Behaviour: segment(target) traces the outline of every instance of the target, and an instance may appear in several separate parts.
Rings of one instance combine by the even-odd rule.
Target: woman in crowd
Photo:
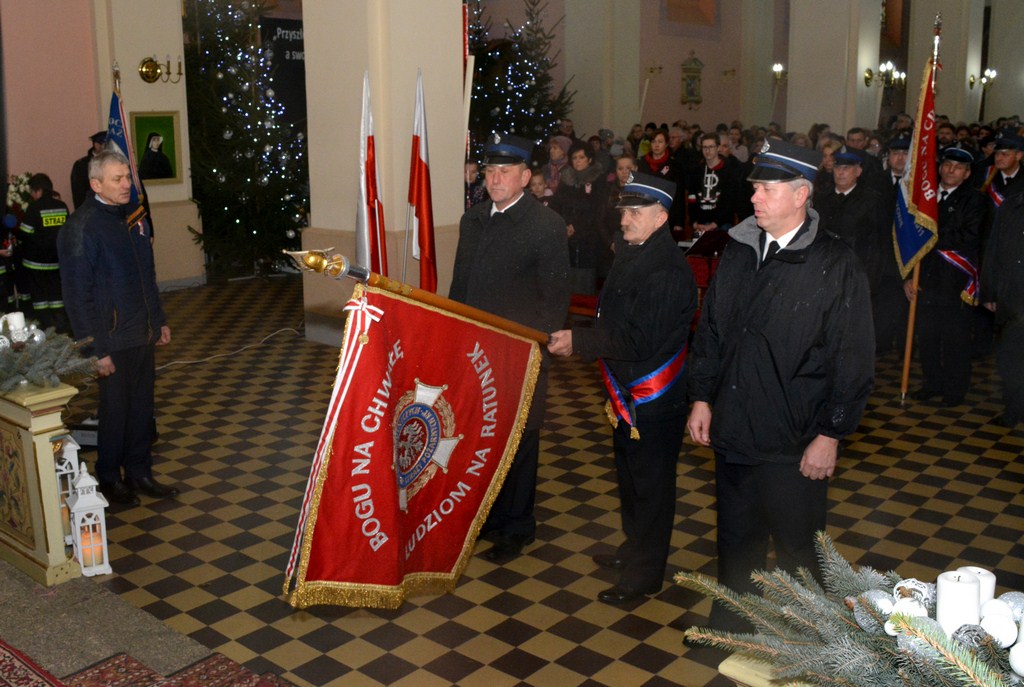
[[[559,185],[551,206],[560,213],[567,225],[573,293],[592,294],[596,292],[597,268],[603,257],[602,252],[607,249],[602,237],[606,189],[603,168],[593,163],[593,151],[587,144],[575,144],[569,150],[569,164],[561,170]]]
[[[557,192],[560,182],[560,174],[567,165],[568,161],[567,153],[572,146],[571,139],[564,136],[553,136],[550,140],[548,147],[549,159],[547,163],[543,166],[544,177],[548,188],[553,194]]]

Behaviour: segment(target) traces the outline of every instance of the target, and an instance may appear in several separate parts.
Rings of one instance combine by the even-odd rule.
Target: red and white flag
[[[386,248],[384,210],[378,189],[378,170],[375,155],[373,124],[368,75],[368,70],[364,75],[361,126],[360,157],[359,163],[360,185],[360,200],[357,216],[356,239],[356,262],[376,273],[387,276],[388,272]]]
[[[475,540],[509,468],[525,424],[540,367],[540,349],[535,341],[384,290],[358,285],[345,308],[348,314],[333,394],[313,461],[286,573],[284,591],[293,607],[327,604],[396,609],[408,595],[452,591],[473,552]]]
[[[422,80],[422,73],[418,73],[412,145],[408,199],[410,210],[412,234],[412,249],[413,257],[420,261],[420,288],[432,292],[437,291],[437,273],[434,238],[434,229],[426,126]]]

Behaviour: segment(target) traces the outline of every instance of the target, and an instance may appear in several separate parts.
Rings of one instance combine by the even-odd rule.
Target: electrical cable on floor
[[[207,362],[219,358],[232,356],[259,345],[261,345],[280,333],[287,332],[292,332],[300,336],[302,335],[301,324],[298,329],[294,328],[282,328],[268,335],[259,341],[255,343],[244,346],[236,350],[226,353],[216,354],[203,359],[191,360],[181,360],[168,362],[156,368],[157,372],[172,366],[196,364]]]

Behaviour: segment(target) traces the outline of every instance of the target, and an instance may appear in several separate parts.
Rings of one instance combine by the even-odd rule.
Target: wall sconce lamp
[[[990,86],[992,82],[997,76],[997,72],[995,69],[987,68],[984,71],[980,80],[982,88],[986,89]],[[969,88],[973,89],[976,82],[976,77],[972,74],[969,78]]]
[[[775,82],[781,82],[785,80],[787,75],[783,63],[773,63],[772,70]]]
[[[874,83],[884,88],[893,87],[901,88],[905,86],[906,80],[906,73],[895,68],[891,60],[879,65],[877,74],[870,68],[865,69],[863,76],[865,86],[870,86]]]
[[[138,72],[142,80],[147,83],[154,83],[159,80],[163,82],[177,83],[181,80],[183,72],[181,58],[178,58],[176,74],[172,73],[170,55],[167,56],[165,65],[158,62],[155,56],[151,57],[146,57],[139,63]]]

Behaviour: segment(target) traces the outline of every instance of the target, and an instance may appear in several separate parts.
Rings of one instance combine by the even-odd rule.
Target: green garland
[[[76,343],[64,334],[56,334],[52,328],[45,332],[47,338],[42,342],[27,342],[0,349],[0,392],[10,392],[24,382],[41,387],[58,385],[62,380],[75,376],[91,375],[95,373],[95,359],[82,357],[79,349],[88,342]]]
[[[894,638],[882,630],[885,620],[862,595],[874,589],[891,593],[901,578],[896,572],[881,573],[866,566],[857,571],[842,557],[827,534],[819,531],[816,542],[825,588],[818,584],[809,571],[801,569],[796,577],[783,571],[757,572],[751,576],[763,595],[737,593],[698,573],[677,573],[676,583],[710,597],[751,622],[757,634],[738,634],[703,628],[689,628],[685,634],[686,640],[741,654],[770,664],[777,683],[851,687],[1006,687],[1008,683],[1008,652],[989,641],[973,650],[947,637],[932,619],[894,615],[889,619],[899,632]]]

